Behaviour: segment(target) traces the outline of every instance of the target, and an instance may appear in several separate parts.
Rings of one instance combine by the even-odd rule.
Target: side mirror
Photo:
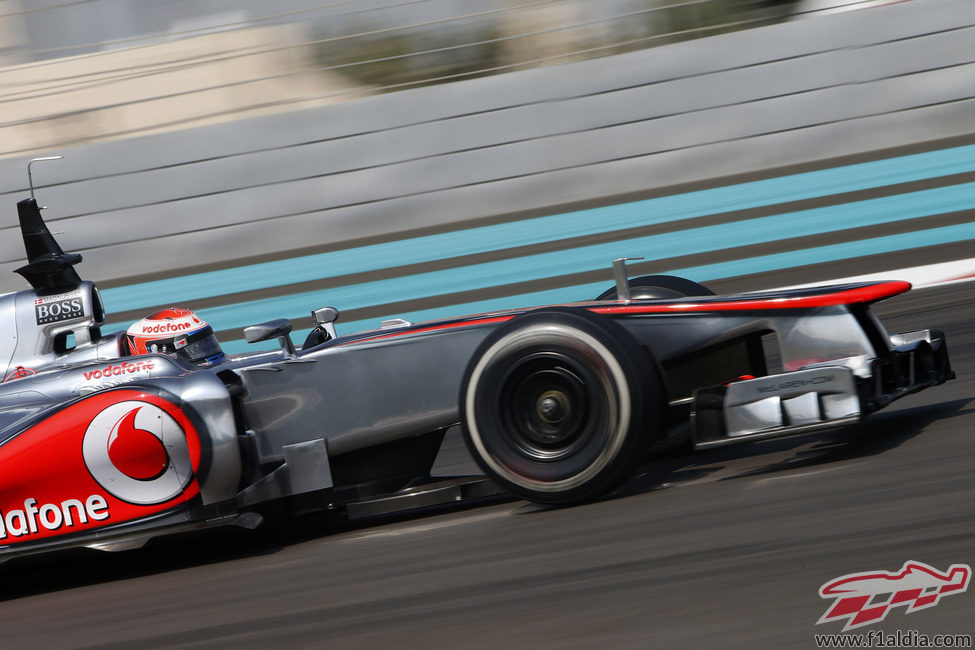
[[[315,324],[315,328],[310,331],[302,346],[302,351],[324,343],[337,337],[334,322],[338,320],[339,315],[339,311],[333,307],[327,306],[311,311],[312,318]]]
[[[328,334],[328,337],[323,339],[323,341],[333,339],[337,337],[337,335],[334,324],[338,319],[340,314],[339,310],[334,307],[326,306],[312,311],[311,314],[316,327]]]
[[[277,338],[281,347],[289,357],[296,357],[297,353],[294,345],[289,335],[292,330],[292,324],[290,320],[286,319],[277,319],[272,321],[245,327],[243,330],[245,338],[248,343],[255,343]]]

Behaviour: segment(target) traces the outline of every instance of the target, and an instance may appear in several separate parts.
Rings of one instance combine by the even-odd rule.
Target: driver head
[[[219,362],[225,357],[210,325],[189,309],[171,307],[156,312],[137,322],[128,328],[126,336],[131,354],[163,353],[174,357],[178,356],[197,365]]]

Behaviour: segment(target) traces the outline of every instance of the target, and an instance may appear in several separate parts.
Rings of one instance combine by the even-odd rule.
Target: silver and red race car
[[[664,275],[626,280],[624,259],[615,262],[616,285],[592,302],[490,313],[418,324],[395,320],[381,329],[336,337],[337,310],[327,307],[312,311],[317,327],[299,349],[291,341],[287,319],[244,328],[248,342],[279,340],[277,348],[195,364],[165,353],[132,354],[123,332],[102,334],[105,313],[97,288],[73,270],[81,256],[64,253],[44,224],[35,199],[17,203],[28,263],[17,270],[32,286],[0,298],[0,559],[76,546],[110,550],[136,548],[158,535],[222,524],[255,527],[271,509],[355,517],[503,491],[543,504],[575,504],[606,494],[625,481],[656,447],[684,445],[697,449],[824,429],[856,421],[902,396],[953,378],[943,334],[931,329],[890,336],[870,310],[871,303],[909,290],[905,282],[868,283],[724,296],[688,280]],[[446,430],[459,423],[471,454],[487,477],[439,480],[429,475]]]

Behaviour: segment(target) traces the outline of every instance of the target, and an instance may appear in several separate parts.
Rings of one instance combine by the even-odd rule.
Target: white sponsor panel
[[[127,400],[107,407],[92,420],[86,431],[82,447],[85,464],[95,481],[112,495],[126,502],[138,505],[153,505],[168,501],[178,496],[192,480],[193,473],[184,431],[175,419],[160,407],[146,402]],[[132,411],[136,411],[133,424],[136,429],[153,435],[162,443],[167,455],[167,464],[160,474],[148,480],[129,476],[116,467],[109,455],[110,442],[121,433],[119,429]]]

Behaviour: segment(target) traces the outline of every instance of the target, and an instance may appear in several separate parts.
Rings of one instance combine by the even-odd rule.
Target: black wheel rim
[[[554,462],[573,455],[592,441],[595,423],[599,422],[604,407],[593,388],[599,384],[591,369],[564,354],[548,351],[528,355],[511,366],[501,380],[496,397],[503,435],[514,449],[524,456],[535,461]]]

